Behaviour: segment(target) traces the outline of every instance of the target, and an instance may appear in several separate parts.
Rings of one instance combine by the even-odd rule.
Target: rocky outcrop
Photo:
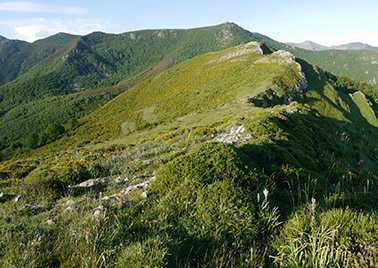
[[[243,44],[235,48],[230,52],[216,59],[209,62],[210,63],[220,63],[230,61],[234,61],[241,58],[246,55],[250,54],[254,54],[263,55],[264,53],[260,43],[256,42],[248,42],[250,43]]]
[[[64,212],[75,212],[77,211],[77,207],[75,202],[72,200],[68,200],[65,205],[66,206],[64,210]]]
[[[106,187],[110,185],[112,185],[124,183],[128,181],[128,177],[124,176],[120,176],[114,179],[110,177],[98,178],[94,179],[90,179],[79,184],[72,186],[68,186],[68,193],[73,195],[86,193],[91,191],[96,192],[100,192]]]
[[[243,125],[237,125],[232,127],[228,133],[223,133],[219,135],[215,138],[215,141],[228,144],[234,144],[243,143],[248,141],[252,139],[252,137],[251,133],[242,134],[246,131]]]
[[[101,205],[97,207],[93,210],[93,217],[97,219],[101,217],[101,215],[103,215],[105,211],[105,207],[102,205]]]
[[[140,189],[147,189],[150,183],[154,180],[155,180],[155,175],[147,180],[138,184],[132,185],[127,187],[123,190],[116,194],[108,196],[102,197],[102,200],[107,201],[122,201],[124,197],[130,193],[131,192]],[[147,192],[142,193],[142,195],[143,198],[147,198]]]
[[[287,51],[279,50],[264,58],[257,60],[254,64],[273,64],[286,65],[289,67],[286,73],[280,76],[275,77],[272,82],[272,86],[263,92],[255,96],[248,98],[248,102],[258,107],[271,107],[277,105],[287,105],[301,97],[308,87],[308,82],[302,68],[301,64],[297,62],[294,55]]]

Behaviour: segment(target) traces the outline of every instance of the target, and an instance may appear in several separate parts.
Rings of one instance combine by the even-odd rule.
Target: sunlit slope
[[[13,151],[15,147],[24,150],[26,141],[30,135],[36,135],[42,131],[50,124],[65,124],[67,120],[76,119],[93,111],[93,107],[103,104],[117,94],[103,94],[103,92],[118,92],[127,90],[130,86],[155,75],[172,66],[187,59],[203,53],[231,47],[258,38],[253,34],[233,24],[227,23],[215,26],[184,30],[148,30],[132,32],[121,34],[108,34],[97,32],[81,37],[61,34],[33,43],[33,47],[50,52],[30,68],[21,73],[16,79],[0,87],[0,148]],[[81,105],[80,102],[89,102],[93,100],[88,99],[84,100],[76,93],[88,91],[103,91],[96,97],[95,104]],[[65,99],[74,100],[63,109],[58,109],[62,116],[57,116],[57,109],[49,107],[50,99],[55,97],[62,98],[59,102],[61,106],[65,103]],[[12,59],[16,56],[10,52],[7,58]],[[12,131],[4,128],[12,124]],[[31,111],[23,107],[33,107]],[[2,67],[8,66],[3,62]],[[33,124],[38,121],[42,124]],[[117,89],[111,88],[118,85]],[[4,152],[5,156],[10,153]],[[36,127],[27,127],[31,125]],[[79,113],[75,112],[80,109]]]
[[[81,136],[94,134],[104,137],[115,137],[163,124],[184,116],[200,114],[215,110],[212,116],[216,120],[216,108],[233,105],[235,109],[241,109],[245,106],[252,107],[248,103],[248,99],[259,94],[272,87],[277,87],[278,81],[289,84],[294,88],[300,83],[301,78],[300,66],[294,62],[286,61],[286,57],[276,54],[264,55],[259,43],[250,43],[241,46],[199,56],[185,62],[153,78],[138,85],[115,99],[94,113],[88,118],[83,127],[79,129],[77,135]],[[285,81],[280,80],[286,77]]]

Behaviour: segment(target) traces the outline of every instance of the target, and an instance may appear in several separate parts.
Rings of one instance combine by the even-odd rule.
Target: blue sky
[[[0,0],[0,34],[10,38],[16,38],[31,41],[42,38],[61,31],[79,34],[85,34],[93,31],[118,32],[149,28],[182,28],[212,25],[228,21],[234,22],[251,31],[260,32],[280,41],[289,41],[298,42],[306,40],[312,40],[327,45],[333,45],[342,43],[359,41],[378,46],[378,0],[362,0],[358,1],[346,0],[275,0],[231,0],[190,0],[184,1],[170,0],[86,0],[12,1]]]

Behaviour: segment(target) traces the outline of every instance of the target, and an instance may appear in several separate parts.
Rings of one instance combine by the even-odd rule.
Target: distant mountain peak
[[[246,30],[237,24],[233,22],[226,22],[218,25],[212,26],[208,26],[211,27],[217,27],[217,26],[225,29],[236,30],[241,30],[239,29]]]
[[[53,41],[57,42],[62,41],[74,39],[75,37],[79,37],[79,36],[67,33],[61,32],[60,32],[53,35],[49,36],[45,38],[34,41],[34,43],[38,43],[48,41]]]
[[[295,48],[299,48],[313,51],[332,50],[378,50],[378,47],[374,47],[368,44],[361,42],[353,42],[335,46],[325,46],[309,40],[299,43],[286,43],[290,46]]]
[[[360,42],[351,42],[353,43],[349,43],[337,46],[334,46],[333,49],[342,50],[369,50],[378,49],[377,47],[374,47],[368,44]]]
[[[226,22],[221,25],[227,26],[236,27],[240,27],[240,26],[233,22]]]
[[[326,50],[329,49],[328,47],[317,43],[309,40],[306,40],[306,41],[299,43],[286,43],[289,45],[293,47],[309,50],[316,51]]]
[[[8,40],[8,39],[0,35],[0,41],[3,41]]]

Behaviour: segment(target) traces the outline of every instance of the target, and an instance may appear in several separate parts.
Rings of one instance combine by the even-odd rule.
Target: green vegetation
[[[345,51],[341,50],[312,51],[300,49],[293,49],[293,53],[298,57],[304,59],[310,63],[315,64],[328,71],[336,75],[343,76],[359,81],[368,81],[370,84],[377,85],[378,73],[378,51],[360,50],[349,50]]]
[[[3,150],[0,157],[7,158],[15,152],[24,150],[30,148],[35,148],[55,140],[60,135],[42,135],[49,125],[64,125],[65,132],[72,132],[79,124],[78,119],[104,104],[111,99],[114,95],[118,94],[119,89],[107,88],[102,90],[88,94],[88,92],[59,96],[47,97],[40,100],[17,106],[0,118],[0,129],[1,133],[0,138],[3,142]]]
[[[225,48],[252,41],[257,41],[264,44],[263,49],[266,53],[269,48],[290,50],[297,56],[316,64],[329,71],[359,80],[366,80],[373,84],[378,70],[374,69],[376,59],[373,52],[355,51],[347,51],[331,52],[294,49],[258,33],[251,33],[231,23],[216,26],[186,30],[146,30],[115,35],[97,32],[81,37],[61,33],[30,44],[25,42],[10,40],[2,41],[0,45],[0,62],[3,66],[0,75],[0,96],[0,147],[7,149],[1,153],[5,158],[26,149],[23,145],[33,132],[40,132],[50,124],[64,124],[73,117],[78,119],[92,112],[94,108],[104,104],[110,98],[140,82],[153,76],[176,64],[200,54]],[[292,94],[275,96],[263,94],[258,97],[263,106],[267,103],[281,103],[285,100],[293,98]],[[90,99],[77,96],[78,92],[104,89],[109,92],[117,92],[106,97],[102,94]],[[51,106],[52,101],[59,103],[58,111],[54,109],[46,109],[46,105]],[[37,119],[40,127],[36,130],[28,126]],[[282,82],[282,76],[278,76],[277,81]],[[28,107],[33,107],[30,113]],[[326,53],[335,53],[330,56]],[[57,119],[58,112],[61,116]],[[25,117],[28,121],[25,125]]]
[[[93,108],[103,104],[117,94],[109,95],[104,98],[103,93],[99,96],[90,98],[84,98],[76,93],[91,90],[95,92],[102,88],[109,92],[122,92],[138,82],[157,74],[175,64],[202,53],[232,46],[252,40],[254,35],[233,24],[223,24],[218,26],[188,30],[155,30],[132,32],[118,35],[95,33],[81,37],[72,36],[61,34],[30,44],[25,43],[25,46],[37,47],[38,51],[29,51],[33,67],[20,75],[10,82],[0,87],[0,116],[1,124],[0,139],[8,150],[2,154],[7,155],[16,151],[32,131],[40,131],[51,123],[63,124],[74,115],[78,118],[91,112]],[[27,126],[33,119],[41,121],[41,124],[34,124],[42,127],[35,130]],[[53,108],[51,102],[57,103],[57,109]],[[22,124],[27,116],[28,124]],[[7,131],[9,124],[13,129]],[[13,68],[18,64],[10,63]],[[32,106],[31,112],[27,107]],[[24,60],[26,56],[19,56]],[[60,112],[59,123],[57,117]]]
[[[183,53],[182,63],[147,75],[138,76],[136,69],[112,73],[108,78],[120,83],[117,97],[107,95],[118,87],[103,87],[87,90],[76,88],[73,93],[60,95],[46,89],[46,96],[17,106],[0,117],[4,132],[23,143],[13,145],[26,148],[0,164],[0,267],[123,267],[132,265],[136,267],[257,267],[272,266],[295,267],[369,267],[377,264],[378,145],[377,92],[373,85],[335,76],[287,53],[273,51],[254,42],[203,54],[219,45],[235,26],[227,24],[220,27],[221,38],[213,44],[212,28],[198,29],[187,36],[207,40],[196,56]],[[88,47],[116,47],[104,33],[95,33],[85,42]],[[147,37],[161,39],[174,33],[168,30],[143,32]],[[138,34],[128,33],[121,37],[136,41]],[[107,85],[110,80],[94,80],[94,86]],[[38,117],[46,108],[50,117]],[[21,83],[29,72],[12,82]],[[81,76],[83,85],[91,72]],[[7,141],[3,141],[4,152],[8,152]],[[147,68],[151,62],[144,62],[140,68]],[[103,65],[100,75],[111,65]],[[8,124],[12,118],[18,125]],[[264,105],[250,100],[262,100]],[[29,118],[41,123],[35,125]],[[178,31],[176,37],[185,32]],[[267,42],[274,42],[262,36]]]
[[[13,80],[18,76],[32,68],[32,67],[41,63],[49,57],[53,55],[61,49],[77,38],[78,37],[68,34],[60,33],[32,43],[16,40],[0,40],[0,62],[1,66],[0,75],[0,85],[4,84]]]
[[[315,199],[309,208],[298,212],[286,223],[277,242],[276,248],[279,253],[276,262],[284,266],[329,267],[370,267],[375,265],[377,254],[376,248],[377,234],[376,230],[378,222],[375,214],[369,214],[348,210],[334,209],[324,212],[319,212]]]
[[[256,44],[252,43],[221,51],[205,54],[194,58],[176,66],[161,74],[140,83],[136,86],[115,99],[89,116],[73,138],[79,140],[88,139],[92,142],[102,139],[121,135],[121,137],[137,131],[171,123],[176,126],[184,121],[186,115],[203,114],[208,113],[210,122],[218,119],[214,111],[226,107],[233,109],[240,109],[240,107],[251,107],[247,103],[248,98],[254,96],[263,91],[272,84],[272,80],[291,74],[294,81],[298,79],[295,71],[295,66],[289,65],[259,63],[258,61],[268,56],[261,55]],[[248,50],[246,54],[237,55],[240,51]]]

